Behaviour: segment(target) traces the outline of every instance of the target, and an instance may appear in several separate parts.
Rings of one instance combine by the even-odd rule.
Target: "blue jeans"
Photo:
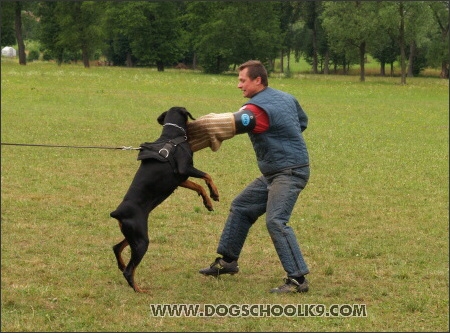
[[[266,212],[266,225],[271,238],[283,267],[289,277],[297,277],[308,274],[309,270],[302,254],[293,229],[287,224],[300,193],[305,187],[309,179],[309,166],[285,170],[270,176],[261,176],[248,185],[232,202],[229,214],[218,245],[217,253],[231,258],[238,259],[251,226],[262,215]]]

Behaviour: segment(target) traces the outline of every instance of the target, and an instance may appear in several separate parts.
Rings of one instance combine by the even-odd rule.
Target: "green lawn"
[[[136,272],[136,281],[150,293],[134,294],[117,268],[111,247],[122,238],[116,221],[108,216],[121,201],[138,166],[136,151],[15,146],[1,146],[1,331],[204,331],[449,331],[448,147],[449,81],[433,77],[407,78],[407,85],[400,85],[400,79],[369,76],[361,83],[358,75],[337,76],[312,75],[301,72],[289,79],[275,74],[269,81],[270,86],[296,95],[309,117],[309,126],[305,133],[311,159],[311,178],[296,207],[290,223],[296,232],[310,270],[310,291],[305,295],[271,295],[268,290],[280,284],[284,275],[262,218],[252,228],[239,261],[241,273],[216,279],[204,277],[196,272],[214,261],[216,247],[232,200],[249,182],[259,175],[250,141],[245,134],[224,142],[217,153],[205,148],[195,154],[195,166],[211,174],[222,195],[213,212],[207,212],[197,194],[182,187],[151,213],[149,221],[150,248]],[[169,69],[161,73],[153,69],[102,67],[84,68],[80,65],[62,65],[38,62],[20,66],[15,61],[1,60],[1,142],[108,147],[133,146],[156,139],[162,131],[156,120],[158,115],[172,106],[184,106],[196,117],[209,113],[235,112],[245,101],[237,87],[237,75],[213,75]],[[273,316],[155,317],[150,308],[158,304],[241,305],[315,307],[310,316]],[[313,315],[321,309],[330,310],[334,305],[365,305],[367,317]]]

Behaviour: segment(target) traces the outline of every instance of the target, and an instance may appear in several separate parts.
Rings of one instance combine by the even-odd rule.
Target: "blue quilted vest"
[[[248,133],[254,148],[260,171],[265,175],[269,175],[285,169],[294,168],[309,165],[309,158],[307,148],[301,131],[307,128],[308,118],[298,102],[292,95],[269,87],[253,96],[246,104],[254,104],[265,110],[269,117],[270,125],[268,130],[260,134]]]

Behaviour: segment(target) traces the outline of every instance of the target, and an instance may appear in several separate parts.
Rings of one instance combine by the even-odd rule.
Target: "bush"
[[[42,60],[47,61],[49,61],[53,59],[52,55],[50,53],[46,52],[44,52],[42,58]]]
[[[40,54],[38,50],[32,49],[34,50],[30,50],[27,57],[27,61],[31,62],[35,60],[39,60]]]

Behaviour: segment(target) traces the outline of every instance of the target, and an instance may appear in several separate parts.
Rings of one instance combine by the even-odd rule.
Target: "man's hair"
[[[249,78],[253,80],[257,78],[257,77],[261,77],[261,82],[266,88],[268,85],[268,76],[267,71],[263,64],[260,61],[256,60],[250,60],[238,66],[238,70],[241,71],[245,69],[246,68],[248,68],[248,71],[247,71]]]

